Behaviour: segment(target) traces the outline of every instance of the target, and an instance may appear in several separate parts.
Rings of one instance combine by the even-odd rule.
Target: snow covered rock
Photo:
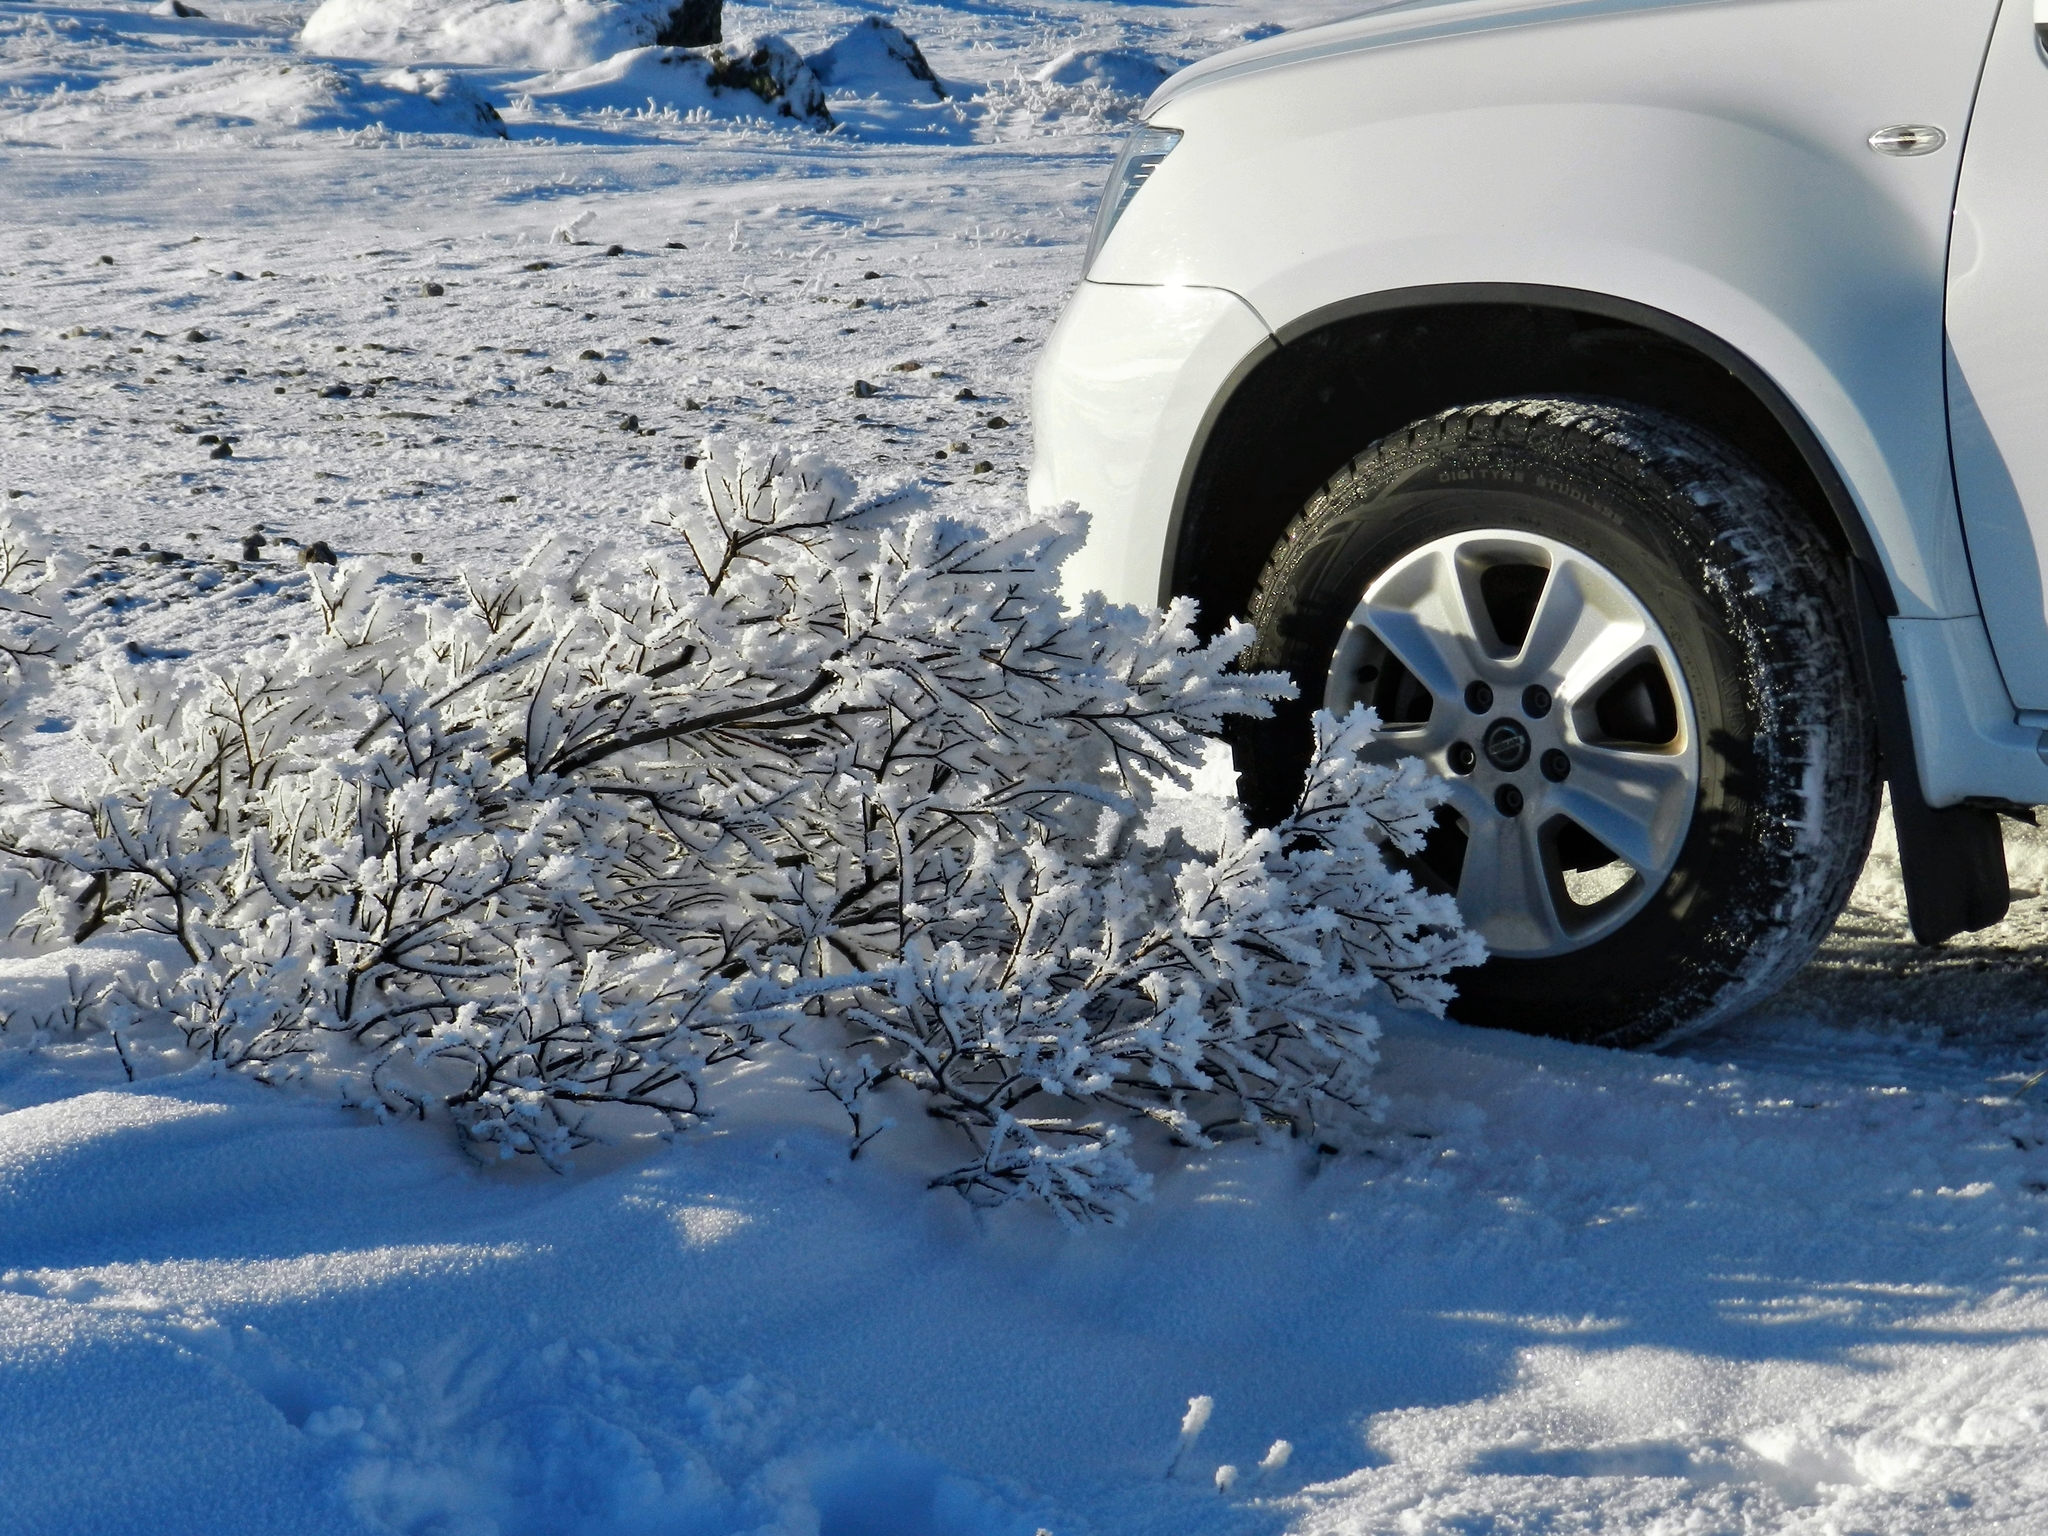
[[[804,59],[787,40],[772,34],[710,47],[704,52],[712,67],[711,84],[721,92],[749,91],[781,115],[802,118],[821,126],[830,126],[831,120],[822,86]]]
[[[827,48],[807,58],[813,72],[832,95],[918,101],[945,100],[947,94],[913,38],[879,16],[868,15]]]
[[[298,37],[303,51],[330,56],[387,60],[404,63],[431,62],[560,70],[589,65],[624,51],[652,45],[686,45],[717,42],[722,22],[718,0],[540,0],[327,0],[309,17]]]
[[[819,80],[786,40],[770,36],[717,45],[703,51],[653,46],[623,51],[588,67],[557,71],[515,84],[511,89],[535,101],[571,110],[667,110],[685,114],[699,111],[715,117],[770,115],[795,118],[822,129],[833,124]]]
[[[151,8],[150,14],[163,17],[194,19],[205,19],[205,12],[186,4],[181,0],[161,0]]]
[[[1117,95],[1147,97],[1173,72],[1172,68],[1147,53],[1130,49],[1080,49],[1063,52],[1037,71],[1032,78],[1038,84],[1097,87]]]

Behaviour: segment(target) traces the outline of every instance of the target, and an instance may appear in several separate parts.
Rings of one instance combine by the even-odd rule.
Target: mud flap
[[[1858,560],[1850,560],[1850,578],[1855,592],[1863,664],[1877,718],[1880,751],[1888,788],[1912,935],[1919,944],[1938,945],[1954,935],[1993,926],[2004,918],[2009,907],[2009,883],[1998,813],[1970,806],[1934,808],[1926,802],[1919,782],[1903,679],[1870,578]]]

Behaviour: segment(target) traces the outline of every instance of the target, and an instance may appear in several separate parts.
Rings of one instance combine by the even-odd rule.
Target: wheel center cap
[[[1525,728],[1513,719],[1504,718],[1495,721],[1487,727],[1482,738],[1482,746],[1488,761],[1500,772],[1516,772],[1529,761],[1531,754],[1531,739]]]

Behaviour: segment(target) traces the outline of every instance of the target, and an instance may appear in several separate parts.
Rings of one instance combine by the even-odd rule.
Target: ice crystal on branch
[[[75,939],[111,922],[175,937],[191,964],[123,983],[124,1020],[160,1013],[194,1056],[264,1074],[339,1073],[351,1098],[385,1112],[447,1112],[478,1146],[561,1162],[610,1116],[637,1109],[682,1126],[707,1113],[716,1067],[767,1049],[809,1052],[813,1080],[848,1110],[856,1153],[888,1122],[875,1098],[912,1095],[964,1136],[969,1155],[932,1181],[985,1204],[1032,1196],[1075,1218],[1111,1217],[1145,1188],[1131,1129],[1148,1121],[1199,1145],[1223,1122],[1334,1135],[1369,1109],[1376,994],[1440,1009],[1450,968],[1478,957],[1451,904],[1387,869],[1380,846],[1417,847],[1440,791],[1416,766],[1365,763],[1374,717],[1324,720],[1301,806],[1278,828],[1230,831],[1208,852],[1147,830],[1155,788],[1187,781],[1229,714],[1264,712],[1289,684],[1234,669],[1252,637],[1241,625],[1200,643],[1185,602],[1157,612],[1060,599],[1056,570],[1085,527],[1069,513],[996,536],[941,516],[858,503],[847,478],[810,458],[713,442],[698,468],[698,495],[662,507],[648,549],[535,554],[501,581],[467,578],[460,603],[418,604],[360,564],[310,572],[321,629],[246,662],[199,672],[117,667],[97,737],[104,771],[98,784],[43,795],[8,817],[7,845],[43,876],[45,921]]]

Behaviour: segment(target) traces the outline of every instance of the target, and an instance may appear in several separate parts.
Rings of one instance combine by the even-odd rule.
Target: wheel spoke
[[[1456,898],[1464,920],[1494,947],[1505,952],[1536,953],[1554,949],[1564,939],[1531,818],[1502,816],[1489,807],[1468,819],[1468,841]]]
[[[1499,820],[1499,815],[1491,800],[1470,778],[1455,776],[1446,780],[1449,790],[1447,804],[1468,822],[1477,827],[1482,821],[1491,822]]]
[[[1553,565],[1516,667],[1517,673],[1533,680],[1550,679],[1553,692],[1567,704],[1577,701],[1642,644],[1647,629],[1630,598],[1604,575],[1580,561],[1566,558]]]
[[[1466,595],[1449,549],[1432,551],[1395,569],[1366,596],[1352,622],[1367,622],[1391,652],[1439,701],[1459,700],[1468,681],[1479,675],[1483,658]]]
[[[1446,706],[1434,709],[1429,720],[1413,726],[1401,727],[1398,735],[1390,735],[1389,739],[1399,741],[1403,754],[1425,756],[1440,752],[1463,733],[1467,734],[1467,718]]]
[[[1549,789],[1545,808],[1568,816],[1638,872],[1651,876],[1664,870],[1690,819],[1694,790],[1688,756],[1582,748],[1574,753],[1570,780]]]

